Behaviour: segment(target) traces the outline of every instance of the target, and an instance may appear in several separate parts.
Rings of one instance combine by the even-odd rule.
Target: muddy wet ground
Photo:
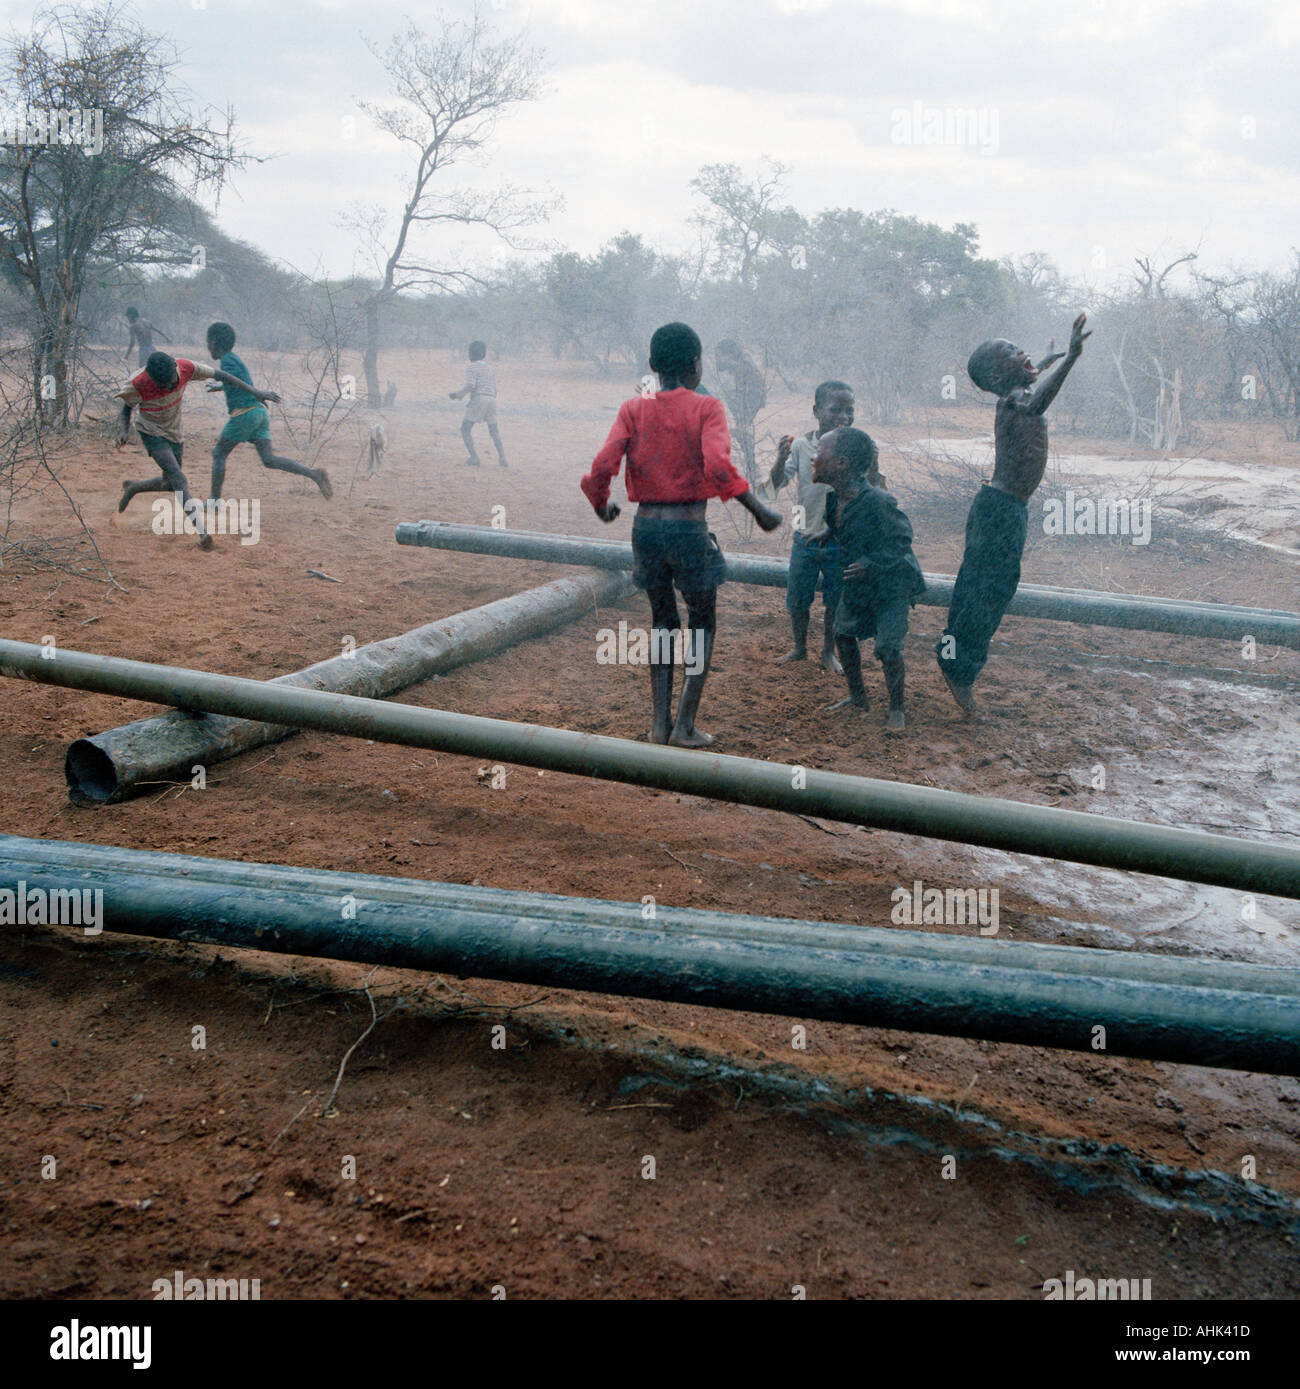
[[[1151,1277],[1156,1296],[1295,1296],[1300,1185],[1300,1082],[1288,1079],[814,1023],[796,1051],[792,1020],[429,976],[41,928],[0,933],[1,1293],[141,1297],[175,1270],[261,1278],[262,1296],[521,1296],[782,1297],[1038,1297],[1046,1277]],[[1300,964],[1297,904],[842,826],[515,767],[496,790],[472,760],[307,733],[215,768],[204,791],[177,786],[119,807],[70,808],[61,769],[68,741],[141,716],[130,701],[7,682],[0,688],[0,827],[10,833],[331,869],[886,926],[897,885],[998,887],[1001,937]],[[113,514],[122,475],[143,476],[142,456],[82,437],[59,465],[123,590],[15,560],[0,574],[0,632],[16,638],[262,678],[282,672],[569,572],[550,566],[398,548],[392,527],[422,517],[543,530],[626,539],[631,515],[603,528],[576,488],[627,387],[554,362],[499,363],[509,469],[464,467],[452,389],[462,366],[450,353],[392,356],[399,393],[384,472],[354,483],[355,439],[334,444],[335,501],[261,469],[249,449],[233,456],[227,493],[261,499],[261,541],[201,554],[189,539],[154,536],[144,504]],[[913,609],[907,734],[885,741],[879,672],[868,670],[871,713],[829,712],[839,685],[814,665],[776,666],[789,634],[779,590],[724,587],[718,657],[701,720],[726,752],[1295,844],[1300,654],[1261,646],[1251,662],[1231,643],[1007,619],[982,683],[980,717],[962,722],[932,663],[941,610]],[[636,596],[542,640],[407,691],[402,701],[636,738],[647,728],[644,671],[595,661],[599,629],[646,618]],[[1156,506],[1152,544],[1036,535],[1025,560],[1026,581],[1299,609],[1298,568],[1283,554],[1179,526]],[[964,499],[932,494],[903,446],[988,431],[986,412],[957,410],[926,425],[873,429],[928,572],[956,572]],[[1297,446],[1232,428],[1201,451],[1260,471],[1296,469]],[[25,496],[16,519],[35,535],[73,532],[59,497]],[[789,536],[740,538],[735,509],[715,509],[724,546],[779,554]],[[186,410],[196,465],[220,421],[217,405],[199,396]],[[804,401],[778,396],[764,424],[771,436],[807,426]],[[372,1019],[367,986],[384,1018],[349,1059],[331,1116],[321,1115],[344,1056]],[[293,400],[289,365],[249,361]],[[1114,443],[1068,437],[1070,455],[1116,454]]]

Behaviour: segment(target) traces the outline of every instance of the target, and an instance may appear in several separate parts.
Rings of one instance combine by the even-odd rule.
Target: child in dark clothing
[[[862,673],[859,638],[874,637],[875,654],[882,666],[889,697],[888,732],[901,732],[905,726],[903,646],[908,627],[909,610],[926,586],[912,549],[913,527],[890,493],[870,484],[870,476],[878,476],[876,445],[864,431],[845,426],[822,435],[813,461],[812,478],[833,488],[833,506],[828,504],[828,531],[836,538],[844,562],[843,591],[835,618],[836,647],[850,693],[834,707],[869,708]]]
[[[647,590],[652,612],[650,671],[653,703],[651,741],[696,749],[711,746],[714,738],[696,727],[695,720],[713,648],[716,625],[716,589],[724,579],[725,560],[705,521],[708,498],[737,499],[767,532],[780,526],[781,516],[756,499],[746,479],[733,466],[723,405],[714,397],[697,393],[701,372],[701,342],[687,324],[670,323],[656,330],[650,344],[650,367],[659,375],[660,391],[623,402],[609,436],[580,485],[597,514],[606,523],[616,520],[621,508],[609,503],[610,485],[626,455],[628,498],[639,503],[632,533],[635,583]],[[688,668],[675,721],[672,716],[672,635],[682,626],[673,588],[680,590],[687,605],[690,635]]]
[[[332,487],[325,471],[276,455],[271,444],[269,415],[258,396],[253,393],[251,376],[246,365],[234,351],[236,336],[234,329],[226,322],[215,322],[209,326],[206,337],[209,354],[216,360],[228,380],[208,386],[209,390],[221,390],[225,392],[229,417],[214,447],[209,497],[215,500],[221,497],[228,455],[241,443],[252,443],[265,467],[312,479],[326,499],[333,497]]]
[[[972,685],[987,662],[989,643],[1019,585],[1021,560],[1028,530],[1027,501],[1042,480],[1048,456],[1048,435],[1045,413],[1083,349],[1085,314],[1080,314],[1074,322],[1065,358],[1048,376],[1039,374],[1062,354],[1051,355],[1035,367],[1026,353],[1004,339],[983,342],[969,358],[968,373],[976,385],[999,396],[995,418],[995,463],[992,481],[983,485],[972,506],[967,521],[964,557],[954,587],[947,625],[935,651],[940,669],[957,704],[969,714],[975,707]]]

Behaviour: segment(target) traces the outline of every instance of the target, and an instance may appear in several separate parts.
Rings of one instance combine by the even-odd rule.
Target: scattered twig
[[[366,984],[364,991],[372,1011],[372,1021],[346,1051],[342,1059],[330,1096],[322,1110],[322,1114],[328,1114],[332,1106],[341,1085],[345,1069],[351,1056],[377,1025],[380,1020],[370,988]]]
[[[333,577],[320,570],[310,568],[306,568],[306,574],[340,585],[343,581]]]
[[[802,814],[796,814],[798,818],[828,834],[838,837],[846,837],[856,831],[845,831],[835,830],[830,828],[816,819],[810,816]]]

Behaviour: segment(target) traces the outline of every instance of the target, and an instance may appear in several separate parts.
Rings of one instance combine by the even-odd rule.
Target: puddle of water
[[[1093,491],[1082,484],[1119,480],[1134,497],[1148,495],[1175,510],[1193,504],[1196,512],[1181,518],[1189,524],[1221,532],[1294,559],[1300,559],[1300,470],[1269,466],[1252,467],[1203,458],[1130,459],[1112,456],[1052,452],[1047,475],[1063,485],[1081,484],[1081,492]],[[968,438],[919,440],[901,451],[919,454],[949,454],[992,474],[993,448],[991,436]],[[1205,509],[1205,502],[1214,502],[1214,510]]]
[[[1234,890],[963,845],[877,832],[871,836],[872,854],[895,856],[921,879],[930,871],[937,882],[968,882],[1013,891],[1038,902],[1066,936],[1085,936],[1099,946],[1202,955],[1271,965],[1300,966],[1300,901],[1270,896],[1249,897]],[[1211,748],[1179,746],[1143,750],[1098,746],[1096,755],[1108,768],[1108,789],[1095,805],[1096,811],[1119,818],[1300,846],[1300,723],[1289,695],[1208,680],[1171,681],[1155,676],[1141,676],[1161,688],[1176,687],[1186,691],[1209,712],[1229,708],[1244,719],[1239,731],[1217,733]],[[1169,726],[1171,742],[1179,737],[1178,726],[1161,724],[1156,733]]]

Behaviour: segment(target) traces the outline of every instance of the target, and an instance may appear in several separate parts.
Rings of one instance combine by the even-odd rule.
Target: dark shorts
[[[157,436],[138,431],[142,443],[149,455],[157,461],[159,450],[170,450],[178,465],[182,464],[183,444]]]
[[[842,598],[836,611],[835,622],[835,635],[862,639],[874,636],[874,652],[878,660],[889,660],[901,656],[909,624],[909,612],[913,600],[905,594],[901,594],[869,609],[850,609]]]
[[[265,408],[259,405],[245,410],[238,414],[229,416],[219,436],[218,443],[232,447],[242,443],[253,443],[260,440],[270,440],[269,415]]]
[[[646,517],[639,511],[633,522],[632,541],[634,559],[633,582],[640,588],[653,592],[675,587],[685,595],[712,592],[725,580],[725,559],[715,536],[709,532],[705,521]]]
[[[803,536],[796,532],[792,546],[786,590],[786,607],[789,612],[809,612],[813,605],[820,576],[825,607],[828,613],[834,613],[840,602],[843,585],[843,565],[839,546],[833,540],[820,544],[809,544]]]
[[[1025,502],[986,483],[975,497],[968,516],[963,559],[955,581],[946,628],[935,650],[942,670],[956,683],[968,686],[977,678],[987,661],[991,639],[1017,589],[1021,574],[1021,563],[1028,532],[1028,514]]]

